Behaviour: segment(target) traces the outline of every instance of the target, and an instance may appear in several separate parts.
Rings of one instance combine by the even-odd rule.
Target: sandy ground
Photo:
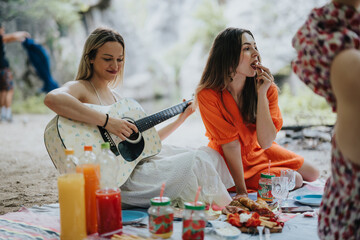
[[[48,114],[46,115],[15,115],[13,123],[0,122],[0,161],[1,165],[0,172],[0,215],[8,212],[17,211],[22,206],[29,207],[57,202],[57,186],[56,181],[58,174],[46,151],[43,140],[43,133],[46,126],[55,114]],[[312,141],[292,141],[286,144],[287,148],[305,157],[306,160],[318,166],[321,172],[321,179],[325,179],[329,175],[330,157],[330,142],[321,143]],[[207,140],[204,135],[205,131],[198,113],[195,113],[178,129],[164,141],[164,144],[170,144],[187,147],[199,147],[207,144]],[[278,135],[278,142],[284,142],[285,133],[281,131]]]

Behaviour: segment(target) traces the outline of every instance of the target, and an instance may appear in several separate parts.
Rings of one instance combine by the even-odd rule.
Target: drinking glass
[[[203,188],[202,186],[202,191],[204,195],[204,199],[208,199],[209,206],[209,210],[207,212],[208,215],[211,216],[218,215],[212,208],[212,206],[213,200],[216,195],[218,191],[218,176],[212,175],[206,175],[204,181],[205,179]]]
[[[273,177],[271,178],[272,182],[272,195],[278,200],[279,204],[279,211],[281,214],[281,204],[282,202],[286,197],[288,193],[288,177]]]
[[[295,187],[295,179],[296,173],[295,171],[290,169],[285,169],[287,170],[281,170],[281,177],[288,177],[288,191],[293,190]],[[288,204],[288,199],[289,191],[288,193],[285,200],[285,204]]]

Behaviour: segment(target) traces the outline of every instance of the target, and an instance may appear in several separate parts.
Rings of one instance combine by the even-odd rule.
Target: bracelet
[[[106,119],[105,124],[101,127],[105,128],[107,125],[109,118],[109,116],[106,112]]]

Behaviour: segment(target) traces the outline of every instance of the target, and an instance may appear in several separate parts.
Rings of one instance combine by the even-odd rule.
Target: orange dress
[[[265,150],[260,147],[257,141],[256,124],[245,124],[235,101],[231,94],[226,89],[221,92],[217,92],[211,89],[204,89],[198,93],[198,102],[201,115],[203,121],[206,129],[206,135],[210,141],[208,146],[219,152],[224,157],[221,145],[237,140],[241,143],[241,155],[243,164],[245,181],[248,190],[257,190],[261,172],[267,172],[269,159],[271,159],[271,173],[279,176],[281,170],[286,169],[298,170],[303,165],[304,158],[284,148],[273,142],[271,147]],[[279,132],[283,122],[280,110],[278,104],[278,94],[276,85],[272,85],[267,92],[267,96],[269,103],[269,109],[275,127]],[[223,103],[221,100],[221,95],[223,98]]]

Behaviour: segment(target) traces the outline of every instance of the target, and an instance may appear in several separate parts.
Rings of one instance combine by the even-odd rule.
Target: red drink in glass
[[[120,190],[116,188],[112,188],[110,189],[101,189],[96,191],[97,216],[98,227],[98,231],[99,235],[103,237],[110,238],[115,234],[122,234],[122,220],[121,205],[121,201]]]

